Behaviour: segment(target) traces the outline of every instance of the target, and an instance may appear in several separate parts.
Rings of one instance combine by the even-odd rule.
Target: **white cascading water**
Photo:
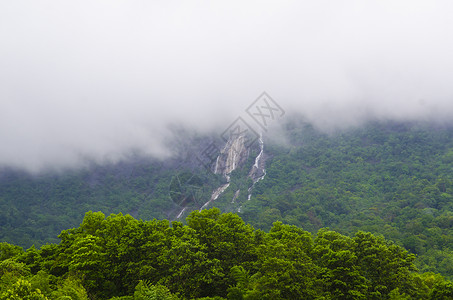
[[[221,174],[226,178],[226,183],[214,190],[209,200],[201,206],[200,211],[208,207],[211,202],[216,200],[230,185],[230,174],[238,167],[243,156],[248,154],[249,149],[245,146],[246,136],[240,135],[232,139],[228,140],[228,141],[219,155],[216,159],[214,170],[214,174]],[[260,134],[259,141],[260,151],[255,160],[252,170],[255,173],[264,175],[256,178],[252,178],[254,184],[248,190],[248,195],[247,200],[250,200],[251,196],[251,192],[255,183],[263,179],[266,175],[266,171],[264,168],[263,156],[264,152],[264,144],[262,134]],[[241,191],[237,189],[231,203],[234,203]],[[184,214],[186,207],[181,210],[177,216],[177,220]],[[240,206],[237,212],[241,212],[242,205]]]
[[[182,215],[187,208],[188,207],[184,207],[177,216],[176,218],[178,219],[181,218]]]
[[[200,209],[200,211],[207,207],[210,203],[218,198],[230,185],[230,178],[229,174],[236,169],[239,164],[243,151],[247,151],[247,148],[245,146],[245,136],[239,135],[233,140],[228,140],[225,146],[217,158],[214,170],[214,173],[217,174],[222,173],[225,178],[227,183],[221,186],[214,190],[210,198]],[[221,166],[221,157],[226,155],[225,161],[223,162],[223,166]]]
[[[235,193],[233,198],[231,202],[232,203],[234,203],[238,196],[239,196],[240,190],[239,188]]]
[[[208,207],[211,202],[216,200],[230,185],[230,175],[239,165],[242,158],[247,154],[249,149],[245,146],[246,136],[240,135],[232,139],[228,140],[228,141],[217,158],[214,169],[214,174],[221,174],[226,178],[226,183],[214,190],[209,200],[201,206],[200,211]],[[264,143],[262,135],[261,133],[259,139],[260,150],[259,154],[256,156],[254,164],[252,167],[251,175],[254,184],[248,189],[248,195],[247,200],[251,200],[251,193],[255,184],[266,176],[266,171],[264,167]],[[241,191],[237,189],[231,203],[234,203]],[[258,177],[253,176],[253,174],[263,174]],[[242,206],[237,209],[240,213]]]
[[[218,170],[219,161],[220,155],[219,155],[216,160],[215,169],[214,170],[214,174],[217,174]]]
[[[260,151],[256,158],[255,157],[255,162],[253,166],[253,168],[255,172],[260,169],[261,164],[262,165],[264,166],[264,163],[261,163],[264,151],[264,142],[262,137],[262,133],[260,133],[259,143],[260,145]],[[255,179],[253,179],[253,185],[248,190],[249,194],[248,195],[247,200],[250,200],[251,198],[251,192],[255,184],[259,181],[263,179],[266,175],[266,171],[264,167],[263,166],[262,171],[263,175]]]
[[[259,142],[260,146],[260,152],[255,159],[254,167],[257,169],[259,168],[259,162],[263,153],[264,147],[264,143],[262,138],[262,134],[260,134]]]
[[[213,192],[210,198],[200,209],[200,211],[204,209],[206,207],[213,201],[215,200],[229,187],[230,183],[229,182],[221,186],[215,190]]]

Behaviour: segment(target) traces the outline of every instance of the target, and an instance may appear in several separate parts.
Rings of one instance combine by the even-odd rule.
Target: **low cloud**
[[[166,157],[171,151],[165,145],[171,134],[171,124],[178,124],[202,132],[225,128],[238,116],[265,90],[289,113],[297,112],[321,128],[359,124],[368,119],[417,120],[449,121],[453,115],[453,75],[452,6],[448,1],[250,1],[228,1],[220,3],[211,1],[166,1],[162,3],[142,1],[77,1],[72,3],[57,1],[18,1],[0,3],[0,165],[24,168],[33,172],[48,167],[73,167],[87,160],[103,161],[119,159],[132,150],[158,157]]]

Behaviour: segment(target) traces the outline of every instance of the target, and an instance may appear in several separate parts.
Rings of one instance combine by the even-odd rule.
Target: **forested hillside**
[[[255,158],[251,155],[245,165],[231,173],[231,186],[209,205],[218,207],[224,212],[235,212],[249,224],[267,232],[275,221],[297,226],[313,234],[326,227],[350,237],[360,230],[383,236],[417,255],[416,266],[422,271],[438,272],[451,280],[453,276],[453,127],[428,124],[383,122],[369,123],[365,126],[325,133],[314,128],[309,124],[296,120],[287,123],[282,131],[286,137],[286,143],[273,143],[271,137],[264,137],[264,155],[266,162],[266,176],[252,187],[250,201],[243,191],[235,198],[235,190],[247,191],[251,184],[247,174]],[[196,172],[197,178],[205,188],[204,202],[209,198],[210,193],[219,183],[219,176],[211,174],[201,167],[192,168],[196,162],[186,150],[192,141],[182,139],[175,144],[184,144],[179,156],[170,161],[159,161],[140,158],[109,165],[96,165],[91,168],[35,176],[13,170],[3,170],[0,175],[0,240],[27,248],[34,244],[38,247],[48,242],[57,243],[60,230],[77,226],[86,211],[102,211],[107,214],[121,212],[143,220],[160,219],[174,220],[181,209],[170,195],[172,179],[182,172]],[[194,151],[202,151],[207,144],[206,140],[198,139]]]
[[[376,124],[328,135],[315,130],[311,126],[295,123],[288,126],[291,147],[268,146],[268,152],[273,156],[268,162],[266,179],[256,185],[253,201],[247,202],[243,210],[244,219],[259,228],[267,230],[275,220],[299,226],[313,232],[325,226],[345,234],[353,234],[357,229],[382,234],[418,255],[417,265],[424,271],[436,271],[448,276],[453,276],[453,130],[449,127],[427,125],[394,123]]]
[[[218,179],[214,176],[206,176],[206,170],[199,166],[195,157],[190,157],[190,154],[199,152],[209,139],[205,137],[201,138],[194,137],[186,132],[179,132],[174,134],[184,136],[184,140],[177,141],[173,148],[176,154],[174,158],[166,160],[151,159],[138,155],[134,155],[123,161],[116,163],[99,164],[93,163],[88,167],[55,172],[45,172],[33,175],[19,170],[9,169],[0,169],[0,241],[10,242],[27,248],[33,245],[38,247],[46,243],[59,241],[56,237],[62,230],[77,226],[87,211],[102,211],[107,214],[120,212],[144,219],[173,219],[181,208],[171,199],[169,191],[173,178],[185,170],[194,169],[206,190],[214,188],[212,182]]]
[[[187,219],[187,226],[180,222],[158,221],[139,221],[128,215],[112,215],[106,218],[102,213],[88,212],[80,227],[63,231],[58,237],[62,240],[57,244],[44,245],[39,251],[34,246],[25,252],[19,247],[4,243],[0,245],[0,299],[164,299],[271,299],[451,299],[453,295],[453,284],[435,273],[418,273],[413,263],[415,257],[402,248],[385,239],[360,231],[349,237],[327,229],[322,229],[314,236],[298,227],[275,222],[268,233],[246,224],[235,214],[220,214],[218,208],[191,213]]]

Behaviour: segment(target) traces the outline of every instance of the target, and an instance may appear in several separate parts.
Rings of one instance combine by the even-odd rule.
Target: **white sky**
[[[118,158],[131,149],[138,149],[153,155],[162,156],[170,152],[163,146],[163,139],[168,137],[168,125],[179,123],[201,131],[228,126],[262,91],[266,91],[288,112],[298,112],[322,128],[357,123],[367,118],[396,119],[450,120],[453,113],[453,1],[183,1],[0,1],[0,164],[24,168],[33,171],[50,166],[74,166],[86,159]]]

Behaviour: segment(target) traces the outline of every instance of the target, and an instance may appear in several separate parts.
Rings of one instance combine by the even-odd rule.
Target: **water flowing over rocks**
[[[246,146],[246,141],[247,137],[244,135],[238,135],[236,136],[231,136],[217,158],[214,170],[215,174],[229,175],[233,171],[239,166],[243,165],[247,159],[250,151]]]
[[[243,166],[247,160],[251,152],[251,148],[257,144],[247,146],[247,135],[232,135],[223,148],[215,161],[214,173],[223,175],[226,180],[226,183],[220,186],[213,191],[209,200],[201,207],[200,211],[208,207],[210,203],[216,200],[230,185],[230,173]],[[265,163],[264,143],[262,133],[258,139],[259,145],[259,152],[251,169],[248,174],[248,178],[252,178],[253,185],[247,189],[248,196],[247,199],[250,200],[252,191],[255,184],[266,176]],[[235,191],[231,204],[236,202],[235,201],[238,197],[240,193],[240,189]],[[240,211],[240,206],[237,210]]]

